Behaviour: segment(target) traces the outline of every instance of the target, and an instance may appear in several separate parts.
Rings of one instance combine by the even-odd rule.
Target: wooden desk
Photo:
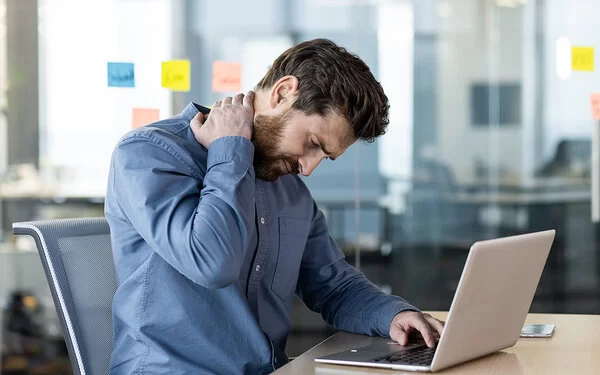
[[[533,314],[527,317],[526,323],[534,324],[551,323],[556,324],[556,330],[552,338],[534,338],[520,339],[516,345],[497,353],[446,369],[439,373],[448,374],[542,374],[546,375],[559,374],[596,374],[600,372],[600,315]],[[278,375],[303,374],[343,375],[391,374],[396,375],[406,372],[349,366],[317,364],[313,361],[314,358],[357,347],[368,345],[379,340],[389,340],[384,338],[378,338],[339,332],[295,359],[274,373]],[[435,312],[431,314],[440,319],[445,319],[447,312]]]

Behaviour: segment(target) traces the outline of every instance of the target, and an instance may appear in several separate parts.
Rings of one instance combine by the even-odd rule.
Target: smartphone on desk
[[[520,337],[531,338],[539,337],[546,338],[551,337],[555,330],[556,324],[525,324],[521,332]]]

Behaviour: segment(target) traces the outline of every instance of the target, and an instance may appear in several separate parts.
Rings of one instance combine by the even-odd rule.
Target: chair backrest
[[[83,218],[13,223],[13,234],[31,235],[35,240],[58,314],[60,318],[72,366],[75,374],[108,374],[111,354],[113,346],[112,311],[112,300],[117,287],[110,237],[109,226],[104,218]]]

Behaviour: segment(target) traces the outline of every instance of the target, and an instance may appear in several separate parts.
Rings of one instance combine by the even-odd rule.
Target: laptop
[[[319,363],[373,367],[397,370],[433,372],[483,356],[515,345],[519,337],[555,236],[555,230],[544,231],[478,242],[473,244],[468,255],[442,334],[435,348],[428,348],[423,341],[412,341],[404,347],[392,341],[385,341],[364,347],[357,348],[314,359]]]

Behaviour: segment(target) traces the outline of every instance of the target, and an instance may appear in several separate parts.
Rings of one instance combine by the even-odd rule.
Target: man
[[[358,139],[370,141],[384,133],[388,120],[388,98],[363,61],[327,40],[319,39],[298,44],[280,55],[254,91],[217,101],[210,111],[191,102],[178,116],[130,132],[118,143],[112,158],[105,211],[110,227],[119,286],[113,302],[115,345],[111,363],[111,374],[148,373],[259,374],[271,372],[287,362],[284,351],[290,324],[290,312],[294,294],[336,328],[363,334],[388,336],[405,345],[411,332],[418,330],[432,347],[443,328],[442,323],[419,311],[401,298],[384,294],[348,263],[328,233],[326,221],[297,173],[308,176],[325,157],[334,160]]]

